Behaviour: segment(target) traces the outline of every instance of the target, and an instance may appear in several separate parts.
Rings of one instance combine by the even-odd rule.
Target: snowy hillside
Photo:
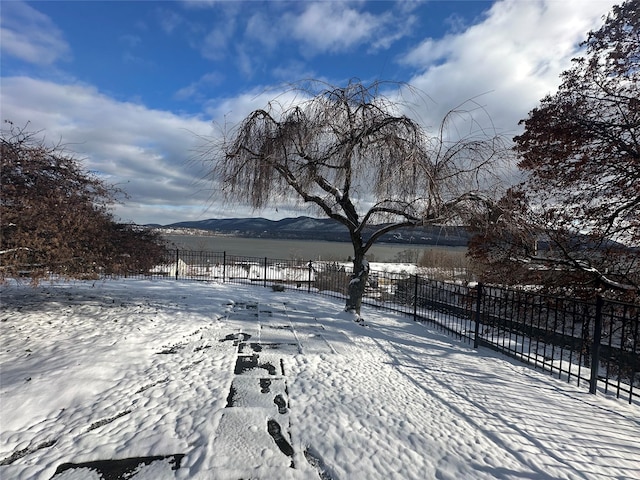
[[[595,395],[484,349],[474,350],[401,315],[364,307],[365,327],[342,311],[343,301],[299,292],[274,292],[263,287],[167,280],[125,280],[101,282],[72,282],[35,288],[13,284],[1,287],[0,479],[96,479],[110,475],[138,479],[457,479],[640,479],[640,409],[623,401]]]

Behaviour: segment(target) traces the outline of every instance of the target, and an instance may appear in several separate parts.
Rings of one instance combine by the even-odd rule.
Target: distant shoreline
[[[223,236],[227,237],[232,236],[237,236],[231,233],[211,231],[211,230],[180,228],[155,228],[154,226],[153,230],[159,232],[161,236],[213,236]]]
[[[301,236],[299,237],[283,235],[284,236],[278,236],[271,233],[260,234],[256,234],[252,232],[223,232],[203,229],[181,228],[154,227],[153,230],[159,232],[162,237],[171,236],[218,237],[264,240],[303,241],[321,241],[335,243],[345,243],[350,244],[349,239],[343,239],[317,238]],[[452,241],[445,238],[434,241],[430,241],[403,237],[394,242],[387,239],[376,242],[377,245],[397,245],[401,246],[421,248],[430,246],[439,248],[446,247],[456,248],[457,247],[466,248],[467,246],[458,241]]]
[[[260,217],[213,219],[180,222],[167,225],[149,225],[148,227],[159,229],[166,235],[194,235],[202,237],[218,237],[222,235],[238,238],[290,240],[313,240],[335,242],[350,242],[350,235],[346,226],[330,218],[317,218],[302,216],[301,217],[272,220]],[[391,223],[363,226],[362,236],[366,239],[381,229],[392,227],[377,240],[381,243],[406,245],[414,247],[426,245],[439,246],[467,246],[471,233],[463,226],[426,225],[422,226],[400,227]]]
[[[230,255],[276,258],[282,259],[299,258],[310,260],[346,261],[353,256],[353,248],[350,242],[325,240],[270,238],[236,236],[228,234],[221,234],[208,231],[205,235],[170,233],[161,236],[170,242],[173,248],[196,251],[206,251],[225,252]],[[425,251],[438,250],[457,252],[466,252],[467,246],[460,246],[408,243],[394,243],[380,242],[373,245],[370,250],[368,256],[369,261],[389,262],[400,259],[405,262],[412,257],[416,258]]]

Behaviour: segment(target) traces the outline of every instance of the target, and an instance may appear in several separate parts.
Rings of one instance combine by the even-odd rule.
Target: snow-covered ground
[[[149,479],[478,479],[640,479],[640,409],[623,401],[595,395],[486,350],[477,351],[395,313],[363,307],[364,326],[342,310],[342,301],[300,292],[274,292],[267,288],[202,282],[177,282],[173,280],[123,280],[102,282],[74,282],[32,287],[13,284],[0,287],[2,306],[0,312],[0,479],[97,479],[119,471],[122,478]]]

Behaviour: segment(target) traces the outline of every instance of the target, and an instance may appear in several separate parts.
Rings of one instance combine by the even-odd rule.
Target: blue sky
[[[0,117],[42,132],[50,142],[61,141],[83,161],[85,167],[127,191],[129,198],[114,211],[125,222],[169,224],[176,221],[227,217],[261,216],[275,218],[311,213],[284,203],[258,212],[219,203],[215,182],[206,179],[207,167],[194,154],[202,145],[201,135],[216,138],[218,125],[236,122],[286,89],[284,84],[310,78],[321,79],[335,85],[344,85],[349,79],[406,81],[429,95],[429,103],[419,107],[418,116],[427,128],[437,125],[445,112],[467,99],[477,97],[499,132],[511,136],[519,131],[518,124],[545,94],[556,91],[560,72],[568,68],[588,30],[600,27],[603,17],[616,2],[607,0],[391,1],[258,2],[202,1],[164,2],[142,1],[68,1],[22,2],[6,0],[0,4],[1,54]]]

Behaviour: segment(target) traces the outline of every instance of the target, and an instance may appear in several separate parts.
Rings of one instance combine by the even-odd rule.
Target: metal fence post
[[[481,317],[481,307],[482,303],[483,287],[482,283],[478,283],[477,288],[476,302],[475,317],[474,342],[474,348],[478,348],[479,344],[479,340]]]
[[[414,275],[414,301],[413,316],[414,321],[417,321],[417,316],[418,296],[418,274]]]
[[[312,261],[310,260],[308,264],[308,292],[309,294],[311,290],[312,274]]]
[[[179,274],[179,249],[176,249],[176,268],[175,279],[178,280]]]
[[[223,283],[227,282],[226,281],[226,251],[223,251]]]
[[[596,310],[593,340],[591,351],[591,372],[589,393],[596,394],[599,369],[601,334],[602,336],[602,309],[604,301],[602,297],[599,294],[596,299]]]
[[[267,285],[267,263],[268,259],[266,256],[264,259],[264,280],[263,284],[265,288]]]

